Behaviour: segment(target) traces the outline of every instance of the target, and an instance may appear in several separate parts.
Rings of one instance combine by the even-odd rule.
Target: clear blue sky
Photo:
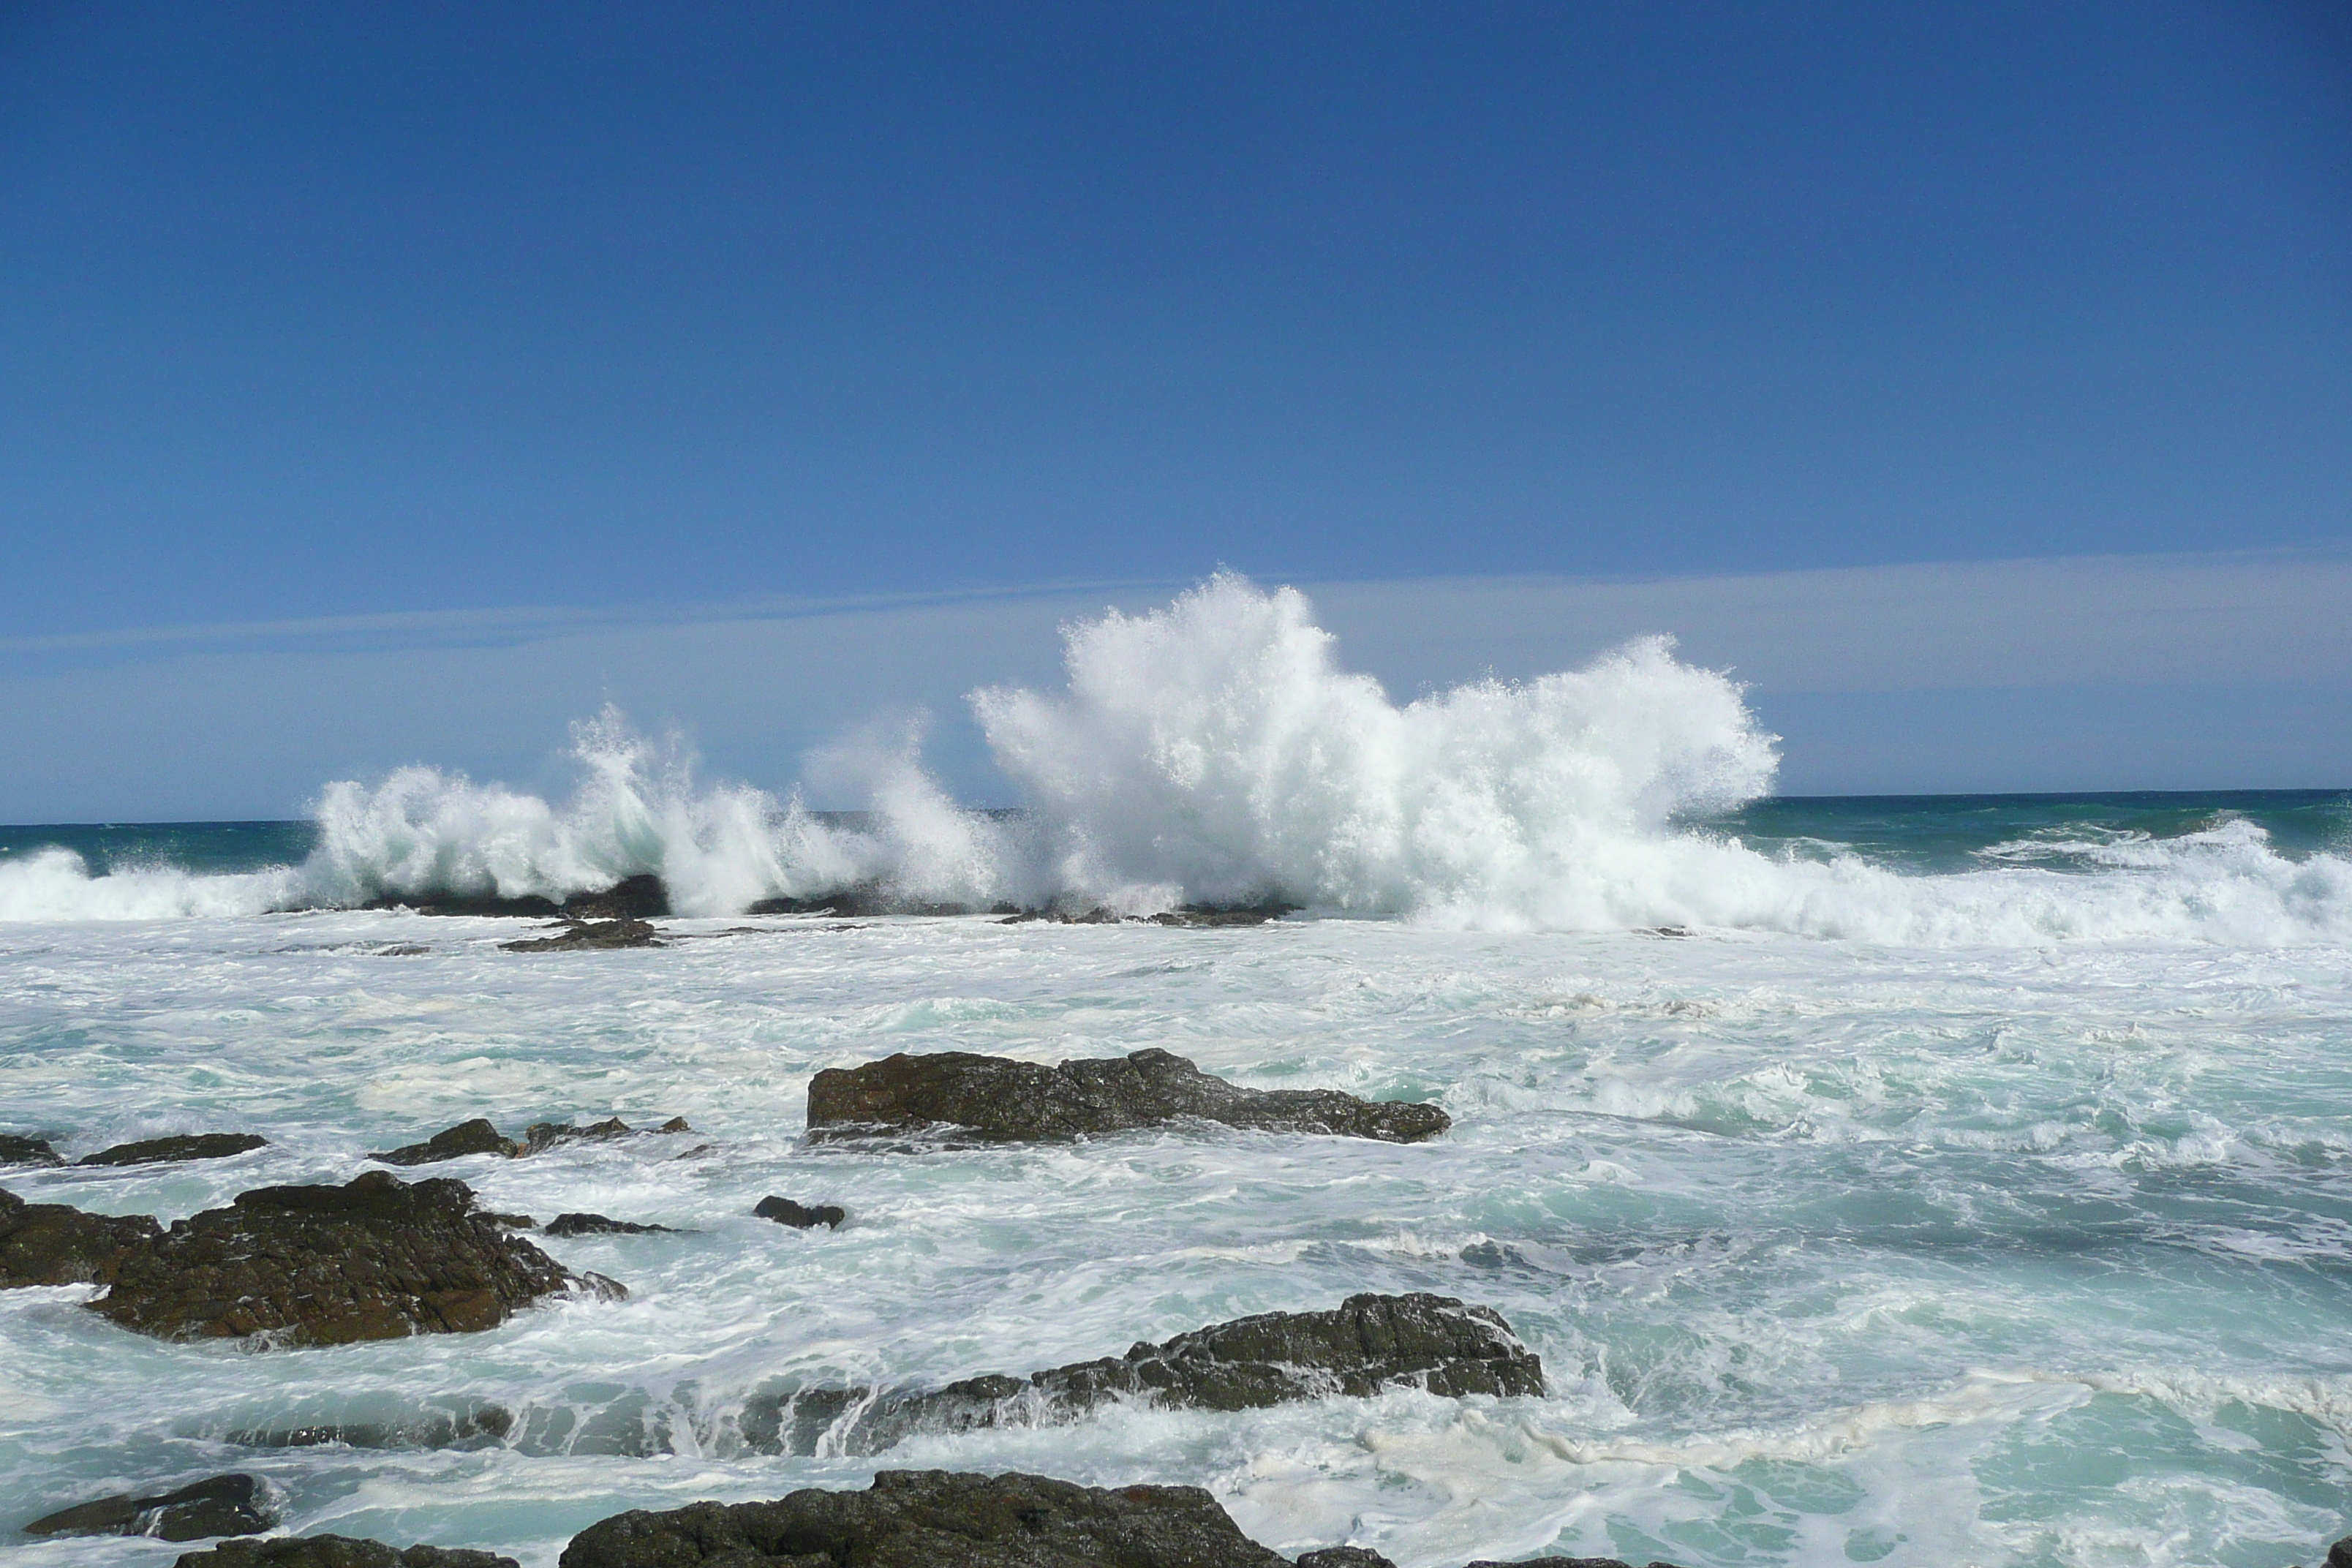
[[[1223,563],[1267,581],[1696,575],[2074,556],[2343,547],[2352,537],[2352,7],[2342,4],[1176,5],[0,5],[0,713],[49,713],[70,746],[83,639],[100,638],[121,701],[214,677],[119,668],[139,628],[421,612],[670,607],[1076,584],[1182,584]],[[250,806],[282,810],[307,769],[500,761],[423,727],[373,754],[298,759]],[[124,719],[105,761],[163,812],[184,743]],[[554,744],[561,721],[472,692],[470,723]],[[1884,715],[1800,742],[1894,755],[1902,724]],[[7,810],[86,816],[88,782],[20,789]],[[2329,665],[2281,716],[2341,713],[2342,671]],[[2263,782],[2331,784],[2334,752],[2282,763]],[[1398,647],[1389,675],[1403,692],[1441,665]],[[650,719],[698,715],[659,688],[634,694]]]
[[[9,5],[0,26],[0,616],[18,634],[451,606],[635,604],[1195,575],[1222,561],[1263,577],[1680,573],[2270,544],[2352,534],[2352,9],[2341,5]]]

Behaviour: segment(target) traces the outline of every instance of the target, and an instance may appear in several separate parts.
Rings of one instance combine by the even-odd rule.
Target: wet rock
[[[110,1216],[91,1214],[63,1205],[32,1205],[6,1190],[0,1190],[0,1288],[111,1282],[123,1260],[163,1237],[163,1227],[151,1216]]]
[[[603,921],[570,921],[557,934],[541,938],[513,941],[499,943],[501,950],[519,952],[593,951],[665,946],[656,929],[643,920],[624,917]]]
[[[432,1411],[408,1420],[383,1422],[334,1422],[280,1427],[253,1427],[234,1429],[223,1434],[222,1441],[240,1447],[264,1448],[302,1447],[338,1445],[370,1450],[405,1449],[437,1450],[490,1446],[504,1439],[514,1428],[513,1413],[498,1405],[484,1405],[459,1411]]]
[[[479,1154],[495,1154],[511,1158],[522,1152],[522,1145],[501,1135],[487,1118],[476,1118],[447,1129],[421,1142],[405,1145],[390,1152],[370,1154],[372,1160],[402,1166],[413,1166]]]
[[[119,1144],[73,1162],[79,1167],[116,1167],[148,1163],[185,1162],[230,1157],[268,1145],[267,1138],[246,1132],[174,1135]]]
[[[1261,925],[1297,911],[1299,907],[1270,899],[1249,904],[1189,904],[1151,916],[1152,922],[1165,926],[1217,928]]]
[[[36,1535],[100,1534],[146,1536],[174,1542],[247,1534],[271,1528],[278,1518],[257,1478],[235,1473],[212,1477],[169,1492],[148,1495],[126,1493],[90,1501],[47,1515],[25,1526],[26,1532]]]
[[[800,1490],[775,1501],[725,1505],[708,1501],[665,1512],[632,1511],[603,1521],[576,1535],[562,1552],[560,1568],[1291,1568],[1286,1560],[1245,1537],[1207,1490],[1150,1485],[1102,1489],[1018,1472],[992,1477],[940,1471],[885,1472],[865,1491]]]
[[[504,1228],[514,1230],[531,1230],[537,1228],[537,1223],[534,1217],[525,1213],[505,1213],[494,1211],[483,1211],[487,1218]]]
[[[850,919],[862,919],[890,915],[909,915],[940,917],[969,915],[974,910],[967,904],[915,900],[896,895],[876,883],[866,883],[809,897],[772,897],[753,901],[745,911],[749,915],[812,915]]]
[[[982,1142],[1064,1141],[1196,1119],[1251,1129],[1363,1137],[1396,1142],[1420,1142],[1446,1131],[1451,1119],[1435,1106],[1409,1102],[1370,1102],[1337,1090],[1254,1090],[1238,1088],[1162,1049],[1143,1049],[1125,1058],[1066,1059],[1055,1068],[971,1053],[899,1054],[855,1068],[820,1070],[810,1082],[807,1115],[811,1138],[842,1138],[940,1128]]]
[[[434,916],[570,917],[579,921],[641,920],[668,916],[672,911],[666,888],[657,876],[639,873],[601,891],[573,893],[560,902],[539,894],[512,897],[435,890],[381,894],[360,906],[371,910],[398,910]]]
[[[13,1134],[0,1134],[0,1165],[55,1166],[65,1163],[47,1141],[34,1137]]]
[[[563,1144],[577,1142],[598,1142],[642,1134],[616,1116],[585,1125],[553,1122],[534,1123],[528,1128],[521,1153],[535,1154]],[[656,1135],[674,1135],[694,1131],[684,1117],[675,1117],[648,1131]]]
[[[671,1233],[673,1228],[659,1225],[627,1222],[592,1213],[575,1212],[559,1215],[543,1227],[543,1234],[551,1237],[567,1237],[604,1234],[635,1234]]]
[[[1465,1564],[1465,1568],[1632,1568],[1631,1564],[1617,1559],[1548,1556],[1540,1558],[1519,1560],[1508,1563],[1488,1560],[1483,1560]],[[1647,1568],[1675,1568],[1673,1564],[1654,1561]]]
[[[1296,1568],[1396,1568],[1395,1564],[1382,1554],[1366,1548],[1349,1546],[1339,1546],[1307,1552],[1297,1559]]]
[[[494,1328],[523,1306],[593,1280],[575,1279],[552,1259],[475,1209],[471,1189],[446,1177],[405,1184],[387,1172],[372,1171],[343,1185],[280,1186],[247,1192],[230,1206],[200,1212],[119,1264],[111,1288],[89,1308],[126,1329],[171,1339],[257,1337],[261,1344],[321,1345]]]
[[[755,1447],[804,1451],[847,1415],[852,1424],[837,1435],[842,1452],[877,1453],[915,1433],[1069,1423],[1114,1398],[1147,1400],[1163,1407],[1234,1411],[1334,1396],[1364,1397],[1393,1385],[1412,1385],[1450,1397],[1539,1395],[1545,1387],[1540,1362],[1494,1310],[1440,1296],[1361,1294],[1326,1312],[1258,1314],[1130,1348],[1126,1355],[1048,1369],[1023,1380],[996,1374],[966,1380],[930,1393],[869,1397],[866,1391],[820,1389],[750,1402],[742,1423],[745,1440]]]
[[[808,1229],[821,1224],[836,1230],[846,1219],[845,1210],[836,1205],[804,1206],[795,1201],[771,1194],[760,1201],[753,1210],[755,1216],[796,1228]]]
[[[2352,1536],[2336,1541],[2330,1548],[2326,1562],[2326,1568],[2352,1568]]]
[[[483,1551],[416,1545],[399,1550],[379,1541],[329,1535],[227,1541],[208,1551],[183,1553],[173,1568],[519,1568],[515,1560]]]

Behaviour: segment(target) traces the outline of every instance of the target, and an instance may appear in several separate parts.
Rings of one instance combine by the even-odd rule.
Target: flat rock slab
[[[258,1342],[312,1346],[494,1328],[523,1306],[585,1283],[619,1290],[608,1281],[577,1279],[543,1253],[475,1209],[472,1191],[456,1180],[432,1179],[410,1184],[378,1170],[341,1186],[280,1186],[241,1194],[231,1206],[200,1212],[119,1264],[111,1288],[89,1308],[125,1328],[168,1339],[257,1338]]]
[[[231,1473],[209,1478],[174,1490],[157,1494],[125,1493],[90,1501],[36,1520],[24,1528],[27,1533],[37,1535],[100,1534],[144,1536],[176,1542],[253,1533],[271,1528],[277,1518],[258,1480],[251,1475]]]
[[[838,1205],[827,1205],[806,1206],[793,1200],[772,1194],[762,1198],[753,1210],[754,1216],[795,1228],[807,1229],[821,1225],[836,1229],[846,1220],[845,1211]]]
[[[77,1166],[105,1167],[195,1161],[230,1157],[267,1146],[268,1141],[260,1135],[247,1133],[180,1134],[116,1145],[73,1162]]]
[[[173,1568],[520,1568],[514,1559],[482,1551],[417,1545],[399,1550],[379,1541],[329,1535],[227,1541],[209,1551],[183,1553]]]
[[[600,1521],[575,1536],[562,1554],[561,1568],[688,1568],[705,1563],[726,1568],[1290,1568],[1288,1561],[1245,1537],[1207,1490],[1151,1485],[1102,1489],[1018,1472],[992,1477],[940,1471],[885,1472],[865,1491],[800,1490],[775,1501],[726,1505],[707,1501],[664,1512],[631,1511]]]
[[[959,1382],[936,1392],[876,1396],[862,1389],[816,1389],[749,1404],[744,1416],[744,1439],[755,1448],[811,1452],[823,1434],[835,1431],[840,1451],[855,1455],[877,1453],[915,1434],[1071,1422],[1114,1398],[1144,1400],[1167,1407],[1233,1411],[1336,1396],[1367,1397],[1387,1387],[1408,1384],[1449,1397],[1540,1395],[1545,1387],[1540,1360],[1492,1309],[1432,1294],[1360,1294],[1329,1311],[1258,1314],[1130,1348],[1126,1356],[1070,1364],[1016,1378],[994,1374]]]
[[[476,1118],[436,1133],[427,1140],[369,1156],[373,1160],[402,1166],[411,1166],[481,1154],[514,1157],[523,1152],[520,1143],[501,1135],[488,1118]]]
[[[163,1227],[151,1217],[96,1215],[64,1205],[33,1205],[0,1189],[0,1288],[111,1282],[123,1260],[162,1238]]]
[[[55,1166],[65,1163],[47,1140],[18,1134],[0,1134],[0,1165]]]
[[[1250,1129],[1360,1137],[1395,1142],[1421,1142],[1447,1131],[1451,1119],[1438,1107],[1411,1102],[1372,1102],[1336,1090],[1251,1090],[1200,1071],[1192,1062],[1155,1047],[1120,1058],[1072,1059],[1052,1067],[971,1053],[899,1054],[858,1068],[820,1070],[810,1082],[807,1116],[810,1137],[823,1140],[942,1130],[981,1142],[1060,1142],[1196,1120]]]
[[[593,951],[665,946],[657,929],[643,920],[625,917],[609,920],[569,921],[557,934],[541,938],[506,942],[499,944],[503,951],[521,952]]]

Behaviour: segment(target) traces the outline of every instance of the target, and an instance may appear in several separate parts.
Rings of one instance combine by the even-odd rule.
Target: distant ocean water
[[[2310,1564],[2352,1526],[2352,796],[2341,792],[1787,799],[1768,795],[1774,757],[1731,684],[1648,644],[1545,683],[1468,687],[1402,708],[1342,671],[1295,599],[1218,582],[1164,613],[1076,629],[1067,694],[980,693],[992,745],[1032,805],[1013,816],[958,810],[908,757],[877,760],[869,813],[819,815],[748,789],[710,788],[608,716],[581,727],[579,795],[551,803],[426,768],[326,790],[311,822],[0,828],[0,1130],[49,1135],[69,1154],[167,1131],[255,1130],[270,1147],[201,1165],[0,1172],[20,1196],[173,1219],[269,1183],[349,1180],[366,1154],[468,1119],[689,1118],[709,1154],[656,1139],[443,1165],[499,1211],[592,1210],[682,1232],[546,1240],[559,1259],[626,1282],[627,1302],[565,1301],[486,1333],[257,1354],[140,1340],[79,1309],[85,1288],[0,1291],[0,1531],[95,1493],[237,1468],[270,1480],[296,1530],[495,1548],[546,1568],[572,1531],[620,1510],[860,1484],[877,1468],[938,1467],[1208,1486],[1253,1537],[1286,1552],[1356,1541],[1415,1568],[1552,1551],[1701,1564]],[[1117,1407],[1078,1425],[919,1438],[879,1458],[761,1454],[743,1441],[747,1401],[805,1384],[920,1385],[1089,1358],[1256,1310],[1325,1308],[1359,1290],[1433,1290],[1496,1307],[1546,1363],[1544,1398],[1453,1401],[1405,1391],[1231,1415]],[[1412,1147],[1192,1128],[1066,1146],[873,1153],[801,1143],[809,1077],[902,1050],[972,1049],[1047,1062],[1149,1047],[1255,1087],[1328,1087],[1444,1104],[1454,1131]],[[354,908],[379,896],[577,891],[656,873],[680,910],[661,950],[506,952],[516,921]],[[852,887],[915,902],[1153,909],[1276,896],[1302,912],[1243,930],[996,922],[986,916],[749,917],[753,901]],[[458,1450],[245,1447],[240,1431],[404,1419],[495,1404],[516,1417],[504,1437]],[[12,1547],[27,1563],[164,1563],[178,1546],[98,1538]],[[841,1231],[793,1232],[750,1216],[768,1193],[847,1208]]]

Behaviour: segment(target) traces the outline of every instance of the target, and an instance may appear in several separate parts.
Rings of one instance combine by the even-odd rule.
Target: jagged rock
[[[845,1210],[839,1206],[829,1205],[804,1206],[795,1201],[771,1194],[760,1201],[753,1210],[755,1216],[796,1228],[811,1228],[821,1224],[836,1230],[846,1219]]]
[[[622,1221],[593,1213],[574,1212],[559,1215],[543,1227],[543,1234],[551,1237],[568,1237],[601,1234],[634,1234],[671,1233],[673,1226]]]
[[[1101,1489],[1017,1472],[992,1477],[940,1471],[884,1471],[865,1492],[798,1491],[775,1501],[727,1505],[706,1501],[666,1512],[632,1511],[602,1521],[575,1536],[562,1554],[560,1568],[1291,1568],[1286,1559],[1246,1538],[1207,1490],[1188,1487],[1139,1486]]]
[[[1071,1059],[1053,1067],[963,1052],[894,1056],[858,1068],[824,1069],[813,1077],[808,1094],[808,1125],[812,1138],[847,1138],[939,1127],[981,1142],[1064,1141],[1196,1119],[1251,1129],[1355,1136],[1398,1142],[1420,1142],[1446,1131],[1451,1119],[1437,1107],[1412,1102],[1370,1102],[1337,1090],[1254,1090],[1238,1088],[1156,1047],[1120,1058]]]
[[[484,1405],[459,1411],[432,1411],[409,1420],[387,1422],[340,1422],[273,1428],[257,1427],[234,1429],[223,1434],[222,1441],[240,1447],[266,1448],[299,1447],[338,1445],[364,1449],[442,1449],[487,1446],[504,1439],[514,1427],[513,1413],[498,1405]]]
[[[23,1527],[34,1535],[97,1534],[148,1536],[175,1542],[247,1534],[271,1528],[277,1517],[256,1477],[235,1473],[212,1477],[169,1492],[149,1495],[127,1493],[97,1500],[53,1513]]]
[[[327,1535],[227,1541],[208,1551],[183,1553],[173,1568],[520,1568],[514,1559],[478,1550],[442,1548],[421,1544],[400,1550],[375,1540]]]
[[[1366,1548],[1349,1546],[1339,1546],[1306,1552],[1297,1559],[1295,1568],[1396,1568],[1395,1564],[1382,1554]]]
[[[522,1152],[522,1145],[499,1133],[494,1124],[486,1118],[476,1118],[447,1129],[421,1142],[405,1145],[387,1152],[373,1153],[370,1159],[400,1166],[413,1166],[484,1153],[513,1157]]]
[[[344,1185],[279,1186],[247,1192],[227,1207],[202,1211],[120,1263],[111,1288],[89,1307],[126,1329],[173,1339],[263,1337],[261,1342],[318,1345],[493,1328],[522,1306],[583,1284],[602,1289],[611,1282],[576,1279],[546,1255],[475,1210],[471,1189],[446,1177],[405,1184],[387,1172],[371,1171]]]
[[[2336,1541],[2330,1548],[2326,1563],[2326,1568],[2352,1568],[2352,1536]]]
[[[1138,1342],[1121,1358],[1079,1363],[1035,1373],[1025,1380],[993,1374],[962,1381],[932,1393],[873,1396],[866,1390],[817,1389],[750,1402],[742,1423],[745,1440],[756,1448],[808,1451],[848,1413],[856,1413],[837,1446],[850,1455],[879,1452],[918,1431],[953,1432],[996,1426],[1046,1425],[1076,1420],[1105,1402],[1122,1397],[1148,1399],[1166,1407],[1234,1411],[1338,1395],[1362,1397],[1402,1384],[1451,1397],[1539,1395],[1545,1389],[1540,1360],[1514,1336],[1505,1320],[1491,1309],[1441,1296],[1360,1294],[1328,1312],[1258,1314],[1181,1334],[1160,1344]]]
[[[656,928],[644,921],[628,917],[600,921],[571,921],[557,934],[542,938],[512,941],[499,943],[501,950],[517,952],[592,951],[664,946]]]
[[[949,902],[929,902],[908,899],[892,893],[877,883],[866,883],[809,897],[770,897],[754,901],[745,910],[748,915],[814,915],[861,919],[889,915],[913,915],[940,917],[967,915],[974,912],[969,905]]]
[[[65,1163],[47,1140],[24,1135],[0,1134],[0,1165],[23,1165],[53,1166]]]
[[[1297,911],[1298,907],[1270,899],[1249,904],[1188,904],[1150,916],[1152,922],[1165,926],[1193,927],[1234,927],[1264,924]]]
[[[534,1123],[528,1128],[521,1153],[536,1154],[560,1145],[575,1142],[598,1142],[635,1135],[639,1132],[616,1116],[583,1126],[557,1122]],[[690,1133],[694,1131],[684,1117],[674,1117],[649,1131],[659,1136]]]
[[[0,1288],[111,1282],[122,1260],[163,1237],[163,1227],[149,1216],[110,1216],[91,1214],[63,1205],[30,1205],[12,1193],[0,1189]]]
[[[247,1132],[175,1135],[119,1144],[73,1162],[77,1166],[105,1167],[195,1161],[229,1157],[268,1145],[267,1138]]]
[[[438,891],[381,894],[360,906],[371,910],[404,910],[413,913],[440,916],[493,916],[542,918],[568,916],[583,921],[667,917],[672,911],[666,887],[655,874],[638,874],[601,891],[574,893],[560,902],[537,894],[516,897]]]

